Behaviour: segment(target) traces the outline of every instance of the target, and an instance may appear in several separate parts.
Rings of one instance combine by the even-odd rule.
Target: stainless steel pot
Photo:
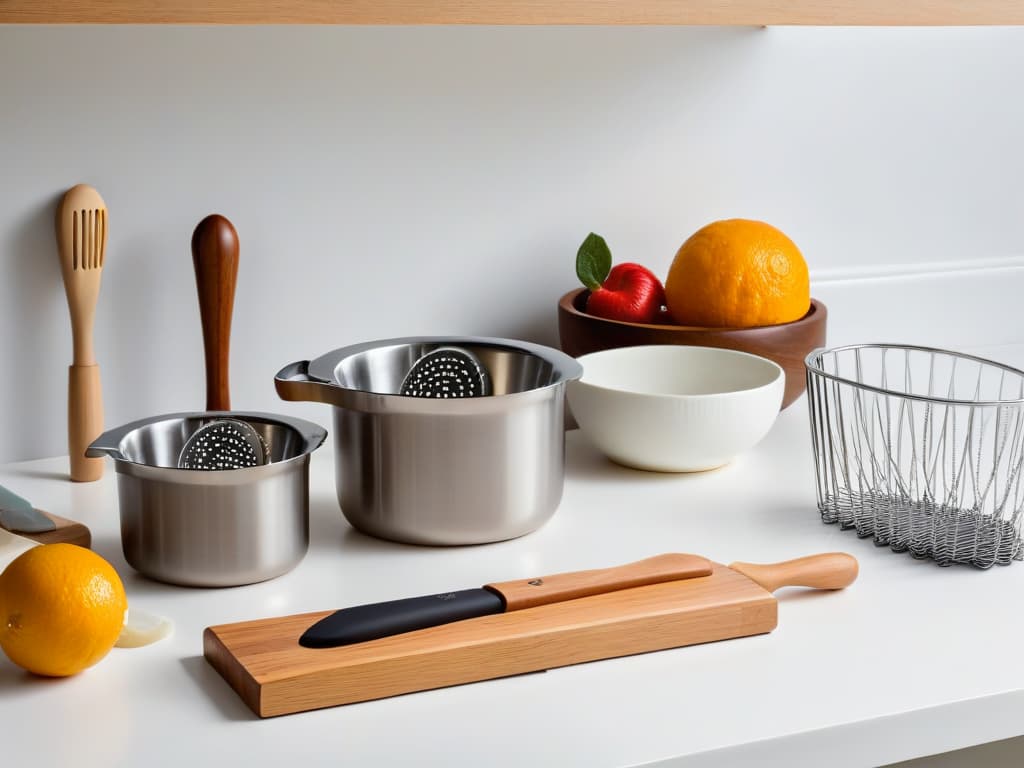
[[[411,543],[434,545],[476,544],[513,538],[533,531],[549,519],[562,499],[564,459],[564,391],[566,382],[581,377],[583,368],[570,356],[548,347],[514,340],[476,337],[414,337],[365,343],[338,349],[311,361],[292,363],[276,374],[275,385],[284,400],[324,402],[334,406],[336,484],[341,511],[354,527],[376,537]],[[456,346],[472,353],[489,373],[492,395],[460,399],[421,398],[398,395],[404,376],[420,357],[440,347]]]
[[[87,456],[113,456],[117,475],[123,553],[129,565],[156,580],[182,585],[218,587],[255,583],[282,575],[300,562],[308,549],[308,456],[327,438],[325,429],[300,419],[258,413],[208,411],[157,416],[128,424],[104,433],[88,447]],[[270,463],[256,467],[209,471],[177,468],[178,457],[186,440],[201,426],[221,417],[247,422],[260,434],[270,451]]]

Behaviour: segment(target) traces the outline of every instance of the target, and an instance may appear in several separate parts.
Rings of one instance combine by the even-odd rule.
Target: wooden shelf
[[[1024,24],[1024,2],[1017,0],[137,0],[0,0],[0,23],[205,24],[338,24],[361,25],[433,25],[438,24],[525,25],[598,24],[649,25],[1010,25]]]

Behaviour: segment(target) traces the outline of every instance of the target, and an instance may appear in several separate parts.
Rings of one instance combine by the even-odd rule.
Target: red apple
[[[629,322],[644,323],[654,323],[660,320],[662,307],[665,303],[665,295],[662,283],[650,270],[636,263],[622,263],[613,267],[599,288],[591,291],[586,304],[586,311],[598,317]]]
[[[588,313],[604,318],[628,322],[645,323],[655,323],[662,320],[662,307],[666,303],[663,285],[651,271],[637,263],[622,263],[613,268],[611,253],[603,237],[591,232],[581,245],[577,253],[576,268],[577,276],[590,291],[585,308]]]

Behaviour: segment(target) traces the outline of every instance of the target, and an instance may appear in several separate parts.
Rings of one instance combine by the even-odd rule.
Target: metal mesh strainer
[[[810,419],[816,470],[818,506],[824,522],[837,523],[881,544],[947,565],[956,561],[984,568],[1024,558],[1020,528],[1024,496],[1024,372],[980,358],[937,349],[900,345],[860,345],[812,352],[806,360]]]
[[[195,430],[185,443],[179,455],[178,469],[213,470],[238,469],[266,465],[270,455],[268,447],[256,429],[246,422],[235,419],[224,418],[214,420]]]
[[[458,347],[446,346],[438,348],[419,357],[409,370],[401,384],[400,393],[405,396],[432,398],[457,398],[476,397],[489,395],[491,390],[489,376],[477,357],[467,350]]]

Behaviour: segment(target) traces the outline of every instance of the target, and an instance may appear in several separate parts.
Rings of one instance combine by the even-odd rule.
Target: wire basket
[[[818,506],[824,522],[855,529],[860,537],[873,537],[876,544],[920,558],[932,558],[941,565],[967,563],[983,568],[1024,558],[1020,528],[1024,491],[1021,475],[1024,462],[1024,372],[985,359],[938,349],[905,345],[868,344],[815,350],[806,359],[810,421],[816,470]]]

